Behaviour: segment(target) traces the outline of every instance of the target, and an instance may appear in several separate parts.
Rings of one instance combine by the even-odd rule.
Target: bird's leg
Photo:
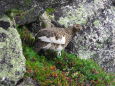
[[[58,51],[57,53],[57,57],[60,58],[61,56],[61,51]]]
[[[58,51],[58,56],[61,56],[61,51]]]

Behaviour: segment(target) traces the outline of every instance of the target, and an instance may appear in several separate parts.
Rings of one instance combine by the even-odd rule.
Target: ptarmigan
[[[65,28],[58,28],[54,27],[50,28],[46,28],[42,29],[38,32],[36,36],[36,40],[35,45],[37,53],[38,52],[42,49],[48,49],[53,50],[59,52],[57,53],[59,57],[60,55],[61,57],[61,52],[68,44],[75,35],[77,31],[78,33],[81,29],[82,31],[82,29],[81,25],[77,24],[75,25],[71,26],[73,27]]]

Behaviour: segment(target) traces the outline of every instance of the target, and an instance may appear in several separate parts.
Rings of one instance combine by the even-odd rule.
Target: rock
[[[28,77],[26,78],[25,78],[18,84],[15,86],[40,86],[36,81],[29,77]]]
[[[4,14],[5,13],[9,10],[14,9],[19,9],[24,11],[22,14],[18,15],[15,16],[16,23],[20,25],[31,23],[37,20],[38,15],[42,14],[45,9],[46,11],[46,8],[55,8],[54,17],[53,21],[54,20],[60,24],[65,26],[66,27],[71,26],[76,23],[78,24],[82,24],[86,29],[78,34],[76,34],[76,36],[68,46],[66,49],[67,50],[72,53],[74,53],[78,55],[82,58],[88,59],[86,58],[92,58],[99,64],[108,72],[115,72],[115,39],[115,14],[115,0],[15,0],[17,1],[11,0],[0,0],[0,15]],[[8,26],[7,24],[6,28]]]
[[[24,12],[21,12],[21,14],[17,16],[15,16],[16,23],[20,25],[22,25],[30,23],[35,21],[40,14],[42,14],[42,13],[46,8],[50,8],[52,7],[54,8],[66,5],[67,4],[73,2],[70,0],[12,0],[8,1],[10,0],[7,0],[3,1],[5,0],[0,0],[0,16],[12,10],[21,10]]]
[[[24,12],[19,15],[14,16],[14,18],[16,22],[16,24],[21,25],[28,24],[37,20],[38,15],[39,15],[44,11],[43,8],[39,7],[34,7],[32,8],[26,12]]]
[[[1,18],[0,21],[0,86],[14,86],[17,82],[18,81],[22,78],[25,72],[25,61],[26,61],[22,51],[22,45],[20,37],[15,27],[14,22],[15,21],[11,21],[7,16],[5,16]]]
[[[39,19],[38,17],[37,21],[33,22],[30,24],[28,24],[28,29],[35,34],[37,34],[39,30],[47,27],[50,28],[48,27],[53,27],[54,26],[51,22],[51,20],[45,11],[40,17],[39,15]]]
[[[76,23],[79,24],[83,25],[86,29],[83,31],[79,32],[68,46],[66,49],[68,51],[76,54],[81,58],[85,59],[92,58],[108,72],[115,72],[115,13],[114,0],[113,1],[113,2],[110,0],[74,0],[72,4],[71,5],[63,6],[59,8],[58,7],[54,13],[54,20],[55,20],[62,25],[63,25],[66,27],[71,26]]]

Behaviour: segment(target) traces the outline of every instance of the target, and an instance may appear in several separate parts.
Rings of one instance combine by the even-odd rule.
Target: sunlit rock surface
[[[14,86],[17,82],[19,80],[23,77],[25,70],[25,57],[23,56],[22,49],[22,45],[20,37],[15,27],[15,23],[8,18],[9,17],[3,16],[5,17],[0,18],[0,86]]]
[[[78,34],[76,34],[76,36],[68,46],[67,49],[69,52],[74,53],[78,55],[80,55],[78,56],[84,59],[91,58],[92,58],[106,70],[106,71],[111,72],[115,72],[115,8],[113,4],[110,0],[82,0],[81,2],[76,0],[73,4],[62,7],[56,10],[56,11],[54,14],[54,19],[59,23],[63,25],[65,25],[65,27],[67,27],[77,23],[80,24],[82,24],[86,29]]]

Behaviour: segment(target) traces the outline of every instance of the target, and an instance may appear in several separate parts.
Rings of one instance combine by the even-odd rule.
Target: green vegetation
[[[22,16],[22,14],[24,11],[23,10],[15,9],[11,9],[10,11],[9,9],[6,13],[8,17],[9,16],[11,18],[12,18],[17,15],[18,16]]]
[[[22,40],[23,44],[26,43],[24,44],[31,45],[32,46],[35,40],[35,37],[31,34],[33,33],[29,33],[31,32],[27,29],[28,28],[24,26],[22,27],[17,27],[17,29],[20,35],[20,37]]]
[[[97,86],[101,86],[110,85],[111,81],[112,80],[110,75],[109,75],[100,68],[93,60],[89,59],[86,60],[78,58],[78,57],[73,54],[69,54],[63,51],[62,56],[61,58],[53,58],[51,55],[51,58],[48,58],[44,56],[40,56],[34,51],[32,47],[29,47],[25,45],[23,46],[24,52],[24,54],[26,58],[27,62],[26,61],[27,71],[25,75],[26,76],[32,77],[34,80],[38,81],[41,85],[42,86],[77,86],[83,86],[87,84],[88,85]]]
[[[53,55],[49,53],[51,53],[49,50],[46,54],[45,52],[45,56],[39,55],[36,51],[35,53],[33,45],[31,45],[31,42],[34,42],[35,39],[34,38],[30,33],[26,27],[25,26],[23,27],[18,28],[18,32],[20,33],[23,44],[23,47],[24,55],[26,58],[26,72],[25,77],[30,77],[37,81],[42,86],[86,86],[84,85],[91,86],[111,86],[111,84],[113,80],[112,75],[111,75],[107,73],[92,60],[90,59],[84,60],[86,59],[81,59],[75,55],[74,54],[70,54],[63,51],[62,54],[61,58],[57,58]]]
[[[55,9],[53,8],[47,8],[45,11],[47,15],[49,18],[49,19],[53,19],[55,17],[52,15],[55,11]]]
[[[55,12],[55,9],[53,8],[47,8],[46,10],[47,14],[49,14]]]
[[[24,0],[25,5],[28,6],[32,3],[32,0]]]

